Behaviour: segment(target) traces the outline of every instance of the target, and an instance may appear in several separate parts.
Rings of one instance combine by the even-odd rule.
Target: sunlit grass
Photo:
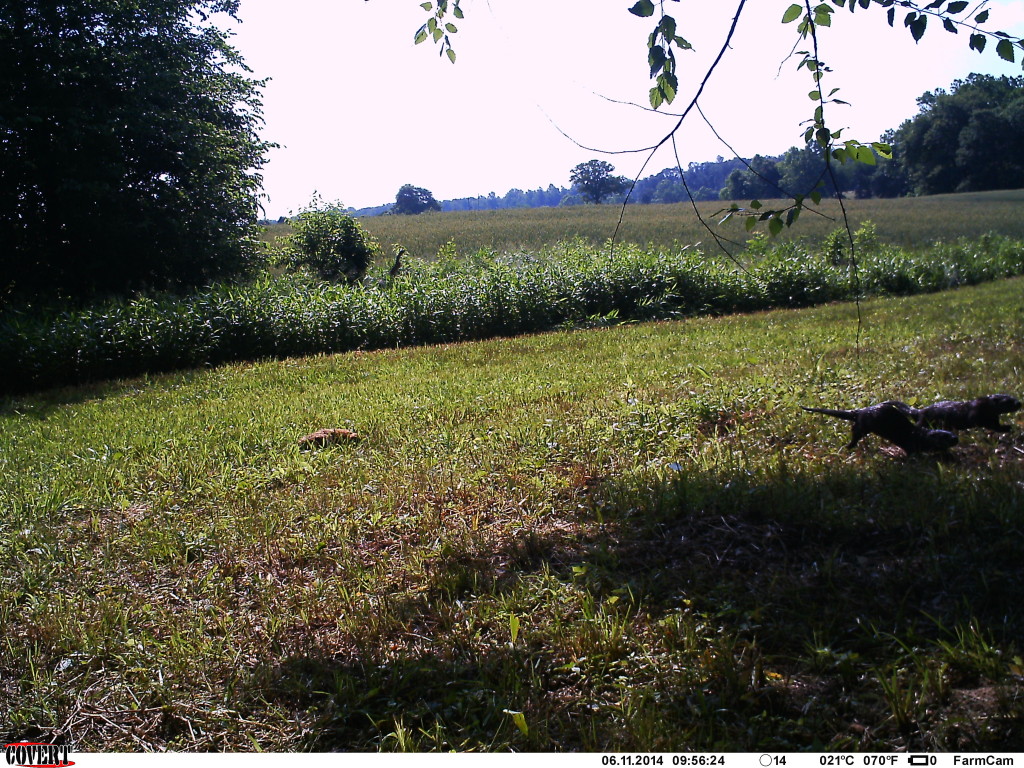
[[[966,433],[950,459],[894,457],[874,437],[847,453],[845,425],[799,411],[798,404],[853,406],[892,397],[925,400],[1019,390],[1024,368],[1022,282],[1012,279],[942,294],[864,302],[859,346],[857,309],[850,305],[611,327],[461,344],[252,363],[47,392],[5,401],[0,416],[0,615],[0,729],[12,740],[65,733],[81,749],[387,750],[944,749],[1020,750],[1024,572],[1021,567],[1024,460],[1020,413],[1009,436]],[[297,438],[320,427],[351,427],[362,440],[317,451],[299,451]]]

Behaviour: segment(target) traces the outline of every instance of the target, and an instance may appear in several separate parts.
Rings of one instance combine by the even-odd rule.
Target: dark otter
[[[852,422],[852,439],[847,448],[852,449],[867,434],[874,433],[902,448],[907,453],[945,450],[957,444],[958,440],[957,435],[945,430],[928,429],[912,422],[903,409],[911,407],[897,401],[887,401],[871,406],[850,410],[801,407],[806,411],[819,413],[847,420]]]
[[[897,404],[903,412],[920,426],[928,425],[947,430],[956,430],[976,428],[984,428],[999,432],[1010,432],[1012,427],[999,423],[1000,415],[1018,410],[1023,406],[1019,400],[1006,394],[994,394],[967,401],[941,401],[921,409],[914,408],[902,403]]]

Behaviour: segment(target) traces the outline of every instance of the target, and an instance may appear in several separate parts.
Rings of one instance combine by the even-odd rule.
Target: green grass
[[[451,345],[265,362],[59,390],[4,401],[0,415],[0,700],[0,731],[10,740],[67,735],[79,749],[284,750],[1024,749],[1021,637],[1024,630],[1024,418],[1008,436],[967,433],[950,458],[894,456],[873,437],[847,453],[845,424],[799,411],[798,404],[854,406],[892,397],[919,401],[1003,391],[1020,394],[1024,356],[1024,284],[1017,278],[930,296],[865,301],[859,348],[856,309],[849,305],[634,325]],[[364,437],[357,443],[301,453],[295,440],[324,426],[351,427]]]
[[[516,209],[501,211],[436,213],[416,216],[383,216],[360,219],[367,231],[386,247],[399,242],[419,257],[430,258],[450,239],[463,254],[482,249],[510,252],[536,250],[548,244],[578,236],[597,246],[613,235],[622,206],[604,205],[557,208]],[[975,238],[990,232],[1016,238],[1024,238],[1024,189],[911,198],[851,200],[845,202],[854,230],[865,220],[875,221],[882,241],[908,247],[916,246],[940,239]],[[666,247],[700,242],[709,254],[715,247],[711,234],[699,224],[690,204],[628,206],[619,235],[619,241]],[[825,200],[818,209],[810,208],[802,215],[797,225],[781,234],[779,239],[814,242],[843,224],[837,201]],[[720,236],[738,242],[740,246],[726,246],[737,253],[748,238],[739,218],[718,227],[728,202],[699,203],[699,210]],[[286,224],[269,227],[268,238],[272,240],[289,230]]]

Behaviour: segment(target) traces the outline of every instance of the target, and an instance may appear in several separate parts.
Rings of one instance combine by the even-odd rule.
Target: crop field
[[[1011,414],[1012,433],[965,432],[950,454],[904,457],[873,436],[847,451],[848,425],[799,410],[798,405],[853,407],[893,397],[919,403],[1020,389],[1024,371],[1024,284],[1019,277],[933,294],[736,315],[629,324],[473,342],[247,363],[56,389],[0,400],[0,701],[0,731],[10,741],[66,737],[85,750],[1024,750],[1024,414]],[[360,437],[315,450],[301,451],[297,439],[321,427],[347,427]]]
[[[615,231],[622,207],[611,205],[558,208],[513,209],[504,211],[424,214],[417,216],[381,216],[362,219],[363,226],[388,250],[393,243],[403,244],[411,253],[424,259],[432,256],[450,240],[462,254],[484,249],[507,251],[535,250],[552,243],[579,237],[594,245],[604,243]],[[850,200],[845,203],[854,230],[866,219],[875,222],[882,241],[906,247],[924,245],[938,239],[975,238],[990,232],[1016,238],[1024,238],[1024,189],[915,198]],[[619,241],[664,247],[701,243],[708,253],[716,249],[712,236],[699,222],[690,204],[670,205],[634,205],[627,208],[618,237]],[[780,241],[816,242],[843,223],[837,201],[825,199],[819,208],[809,208],[801,217],[797,226],[780,234]],[[697,204],[702,215],[719,235],[740,245],[724,244],[733,254],[740,251],[749,237],[738,218],[719,226],[729,202],[709,202]],[[267,236],[272,240],[288,230],[287,226],[277,225],[271,227]]]

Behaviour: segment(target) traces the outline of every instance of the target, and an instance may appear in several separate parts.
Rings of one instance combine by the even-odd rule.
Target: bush
[[[292,268],[306,268],[322,279],[333,282],[345,281],[353,284],[363,277],[378,246],[355,219],[341,208],[340,203],[328,204],[316,197],[310,207],[302,211],[293,223],[293,233],[288,237],[286,247],[287,251],[286,260]]]

